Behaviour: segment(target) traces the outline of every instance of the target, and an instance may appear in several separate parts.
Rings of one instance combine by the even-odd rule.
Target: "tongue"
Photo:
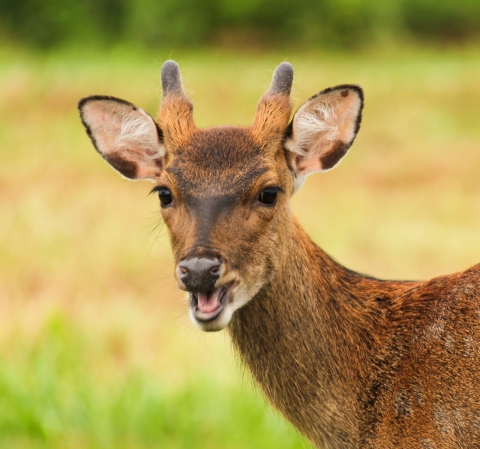
[[[212,313],[220,307],[219,295],[220,289],[216,289],[208,292],[198,292],[198,308],[200,312],[205,313]]]

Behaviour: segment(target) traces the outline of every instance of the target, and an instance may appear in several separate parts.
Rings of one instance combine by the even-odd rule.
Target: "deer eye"
[[[167,206],[172,203],[173,199],[171,191],[168,188],[164,187],[157,187],[153,190],[157,191],[160,201],[162,207]]]
[[[268,187],[268,188],[263,189],[258,198],[258,201],[266,205],[273,205],[275,204],[277,199],[278,193],[280,189],[276,187]]]

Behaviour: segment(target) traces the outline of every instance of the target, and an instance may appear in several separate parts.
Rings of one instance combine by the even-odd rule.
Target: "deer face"
[[[309,173],[332,168],[348,150],[358,130],[362,105],[362,91],[356,86],[342,86],[324,91],[307,101],[297,112],[289,125],[291,111],[289,96],[293,74],[291,66],[285,62],[277,68],[270,89],[260,100],[253,124],[249,128],[223,127],[200,130],[194,126],[191,103],[183,93],[178,67],[172,60],[162,67],[163,100],[158,116],[158,124],[146,113],[127,102],[109,97],[92,96],[81,100],[79,107],[82,120],[98,152],[120,173],[131,179],[150,179],[155,181],[163,218],[168,228],[176,263],[175,276],[179,287],[189,292],[190,314],[195,324],[207,331],[220,330],[228,324],[234,312],[254,298],[259,290],[273,280],[284,255],[282,239],[292,223],[288,200]]]
[[[180,287],[190,292],[192,319],[204,330],[222,329],[229,321],[234,311],[249,301],[272,276],[279,262],[280,252],[279,236],[285,221],[289,218],[288,199],[291,194],[293,181],[281,146],[270,149],[272,154],[266,153],[254,140],[249,129],[241,128],[216,128],[208,130],[195,132],[187,144],[175,151],[158,180],[155,189],[159,194],[163,217],[169,230],[176,263],[175,276]]]

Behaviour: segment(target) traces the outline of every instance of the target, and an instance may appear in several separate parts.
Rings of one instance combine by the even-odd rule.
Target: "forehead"
[[[204,130],[196,130],[187,144],[175,150],[166,168],[167,173],[173,178],[180,189],[186,193],[205,194],[235,194],[245,190],[256,180],[263,175],[270,172],[274,167],[273,160],[269,161],[266,152],[256,144],[251,136],[249,129],[224,127]]]

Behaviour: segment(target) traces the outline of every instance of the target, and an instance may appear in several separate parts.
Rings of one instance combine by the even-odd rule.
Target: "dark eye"
[[[266,205],[274,205],[276,202],[279,190],[279,188],[273,187],[268,187],[270,188],[265,188],[260,194],[258,198],[258,200],[262,203]]]
[[[161,206],[167,206],[172,203],[173,199],[171,191],[167,188],[163,187],[157,187],[156,190],[158,194],[160,200]]]

